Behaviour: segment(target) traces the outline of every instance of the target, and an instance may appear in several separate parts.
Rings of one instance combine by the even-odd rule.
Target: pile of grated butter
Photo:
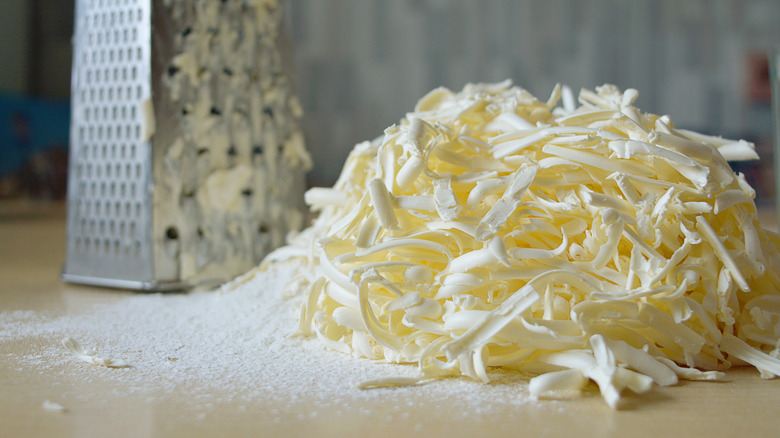
[[[726,161],[757,159],[753,145],[674,128],[671,117],[644,114],[632,105],[639,93],[608,85],[580,92],[578,103],[569,88],[556,86],[546,103],[508,82],[468,85],[458,93],[439,87],[421,99],[414,111],[375,140],[356,145],[334,187],[308,190],[305,200],[319,215],[312,226],[266,260],[303,257],[306,269],[291,284],[303,297],[298,332],[316,335],[327,347],[359,357],[419,365],[419,378],[379,379],[362,386],[398,385],[461,374],[488,383],[490,367],[507,367],[535,374],[528,388],[534,398],[563,390],[578,390],[594,380],[609,406],[616,408],[624,388],[640,394],[656,384],[673,385],[680,379],[715,380],[730,366],[749,363],[767,379],[780,374],[780,265],[776,235],[763,230],[756,221],[755,193],[742,176],[733,172]]]

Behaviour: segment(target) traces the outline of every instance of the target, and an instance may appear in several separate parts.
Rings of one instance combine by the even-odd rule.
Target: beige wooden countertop
[[[683,382],[673,387],[657,388],[642,396],[627,395],[623,410],[611,411],[594,391],[576,399],[505,406],[486,415],[453,418],[447,411],[448,399],[427,403],[424,392],[420,390],[417,408],[402,412],[383,404],[381,398],[349,402],[339,408],[361,410],[361,415],[346,415],[319,408],[316,416],[306,414],[316,409],[303,394],[298,403],[281,407],[262,400],[249,403],[219,402],[193,407],[184,395],[160,389],[157,394],[136,395],[122,384],[104,379],[98,374],[87,382],[68,379],[68,368],[79,364],[64,364],[61,373],[42,374],[33,367],[19,367],[14,357],[33,352],[43,343],[57,340],[38,339],[26,341],[4,340],[0,326],[0,437],[67,436],[195,437],[200,436],[348,436],[384,437],[389,436],[629,436],[633,437],[680,436],[780,436],[780,380],[761,380],[754,369],[729,370],[723,382]],[[0,207],[0,312],[23,310],[65,315],[74,304],[112,303],[126,292],[70,285],[60,282],[59,275],[64,258],[65,230],[63,205],[1,202]],[[44,400],[66,401],[67,412],[48,411],[41,407]]]

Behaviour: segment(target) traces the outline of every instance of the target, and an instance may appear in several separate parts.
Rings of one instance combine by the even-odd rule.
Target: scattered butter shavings
[[[327,347],[359,357],[418,366],[418,378],[381,379],[363,383],[362,388],[407,385],[460,374],[487,383],[494,367],[539,374],[528,383],[532,397],[543,397],[554,391],[576,392],[593,380],[610,408],[619,408],[623,390],[642,394],[654,385],[674,385],[680,380],[716,380],[734,363],[748,362],[768,378],[780,374],[780,238],[758,224],[753,190],[726,160],[757,159],[753,144],[676,129],[670,116],[643,113],[633,105],[639,93],[609,85],[581,91],[577,100],[569,87],[557,86],[546,103],[507,81],[495,84],[470,84],[458,93],[440,87],[422,98],[414,111],[375,140],[356,145],[333,189],[311,189],[305,199],[319,215],[311,227],[291,239],[289,245],[268,256],[266,263],[288,259],[301,260],[304,267],[290,285],[302,299],[298,333],[316,335]]]
[[[49,411],[63,412],[67,412],[66,408],[60,404],[49,400],[44,400],[41,406],[42,409]]]
[[[110,368],[126,368],[130,366],[123,361],[113,358],[100,356],[94,348],[89,350],[84,349],[78,342],[71,338],[67,337],[61,341],[62,345],[75,357],[84,362],[96,365],[103,366]]]

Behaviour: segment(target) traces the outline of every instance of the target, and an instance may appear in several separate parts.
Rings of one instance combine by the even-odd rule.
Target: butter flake
[[[63,339],[61,343],[71,355],[84,362],[109,368],[125,368],[130,366],[124,362],[125,361],[99,355],[95,349],[84,349],[78,342],[73,339],[68,337]]]

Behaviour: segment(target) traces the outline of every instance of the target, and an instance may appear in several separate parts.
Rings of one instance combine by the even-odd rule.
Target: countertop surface
[[[626,394],[621,410],[610,410],[593,387],[579,397],[523,403],[494,404],[469,416],[451,409],[458,399],[434,399],[426,395],[425,386],[404,392],[409,404],[390,403],[378,396],[320,406],[302,394],[292,402],[277,404],[272,397],[249,400],[226,396],[217,389],[188,385],[176,390],[147,381],[143,392],[135,389],[139,382],[108,378],[104,370],[73,360],[38,367],[28,359],[34,357],[45,364],[47,347],[61,341],[53,336],[25,339],[5,334],[0,324],[0,437],[67,436],[342,436],[635,436],[778,436],[780,432],[780,379],[762,381],[755,370],[746,368],[730,370],[721,382],[684,382],[640,395]],[[96,305],[117,303],[129,292],[64,284],[59,278],[64,257],[65,235],[64,205],[4,201],[0,206],[0,315],[37,313],[55,316]],[[44,407],[47,400],[65,408],[61,411]],[[207,402],[193,403],[194,397]]]

